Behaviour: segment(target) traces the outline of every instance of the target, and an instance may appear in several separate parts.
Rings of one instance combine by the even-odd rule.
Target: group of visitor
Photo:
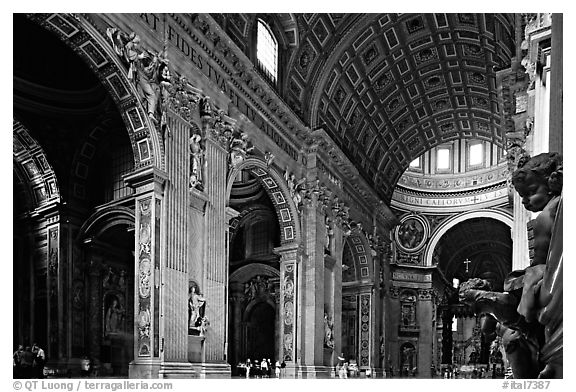
[[[241,363],[237,366],[240,372],[244,371],[244,376],[247,378],[279,378],[283,377],[284,372],[286,365],[284,361],[281,364],[278,360],[273,364],[270,359],[263,358],[261,361],[257,360],[252,361],[248,358],[245,363]]]
[[[44,365],[46,361],[46,356],[44,351],[36,342],[31,346],[27,346],[19,345],[13,356],[13,377],[22,379],[25,378],[44,378]]]

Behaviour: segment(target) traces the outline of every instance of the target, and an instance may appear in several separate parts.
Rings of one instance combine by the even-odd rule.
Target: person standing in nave
[[[30,346],[26,346],[22,354],[21,359],[21,378],[33,378],[33,372],[34,354],[33,354]]]
[[[22,357],[24,352],[24,348],[23,345],[18,345],[18,349],[14,352],[13,357],[13,378],[22,378],[21,375],[21,365]]]
[[[32,352],[35,356],[33,363],[34,372],[36,377],[38,378],[42,378],[44,377],[44,373],[43,373],[45,361],[46,359],[44,350],[40,347],[39,347],[37,343],[34,343],[32,348]]]

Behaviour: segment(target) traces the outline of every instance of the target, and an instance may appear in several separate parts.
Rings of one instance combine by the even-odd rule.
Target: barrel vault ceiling
[[[387,203],[399,178],[411,161],[434,146],[460,138],[483,139],[503,146],[503,134],[496,82],[496,70],[509,68],[514,51],[514,14],[437,13],[433,14],[276,14],[273,19],[284,33],[280,42],[288,54],[280,61],[287,66],[282,78],[281,96],[311,129],[323,127]],[[249,31],[246,25],[254,22],[256,14],[226,14],[231,25],[242,24],[244,31]]]

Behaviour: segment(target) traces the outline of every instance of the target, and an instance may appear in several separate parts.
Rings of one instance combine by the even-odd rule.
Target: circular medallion
[[[425,244],[429,234],[429,225],[427,220],[421,216],[417,215],[408,215],[401,219],[400,224],[396,227],[395,234],[396,243],[400,248],[402,250],[410,253],[419,251]]]

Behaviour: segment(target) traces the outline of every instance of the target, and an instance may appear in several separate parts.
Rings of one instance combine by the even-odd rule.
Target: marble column
[[[298,272],[299,266],[297,261],[298,249],[298,244],[291,244],[275,248],[274,252],[280,255],[280,287],[279,308],[281,313],[279,329],[278,356],[280,362],[284,361],[286,364],[286,377],[293,378],[296,376],[298,338],[300,337],[297,324],[298,318],[299,288],[297,283],[299,280]]]

